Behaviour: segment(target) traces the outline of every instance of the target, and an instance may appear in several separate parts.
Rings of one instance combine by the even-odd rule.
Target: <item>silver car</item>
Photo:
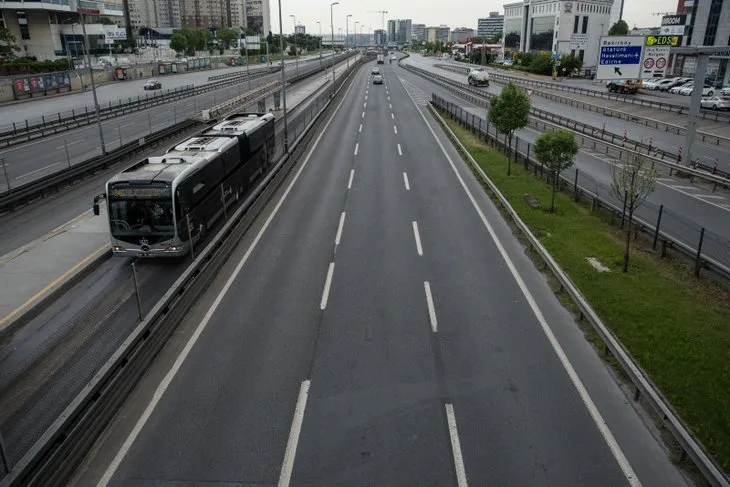
[[[702,98],[701,103],[701,108],[707,108],[715,110],[726,110],[730,109],[730,96],[711,96],[709,97]]]

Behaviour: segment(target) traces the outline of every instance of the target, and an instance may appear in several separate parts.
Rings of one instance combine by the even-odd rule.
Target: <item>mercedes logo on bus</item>
[[[140,238],[139,242],[140,244],[140,250],[142,250],[144,252],[148,252],[150,249],[148,240],[145,238]]]

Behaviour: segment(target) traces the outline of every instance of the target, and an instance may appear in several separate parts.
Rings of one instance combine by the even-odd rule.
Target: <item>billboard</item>
[[[126,29],[122,27],[123,28],[115,27],[109,27],[105,26],[103,29],[105,37],[106,43],[112,42],[116,40],[126,40],[127,36],[126,35]]]

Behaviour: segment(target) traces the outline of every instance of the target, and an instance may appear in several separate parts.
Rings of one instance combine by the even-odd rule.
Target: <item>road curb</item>
[[[41,313],[47,306],[56,300],[91,272],[112,256],[111,248],[109,247],[100,251],[95,251],[92,258],[90,259],[69,275],[61,282],[48,291],[31,304],[23,311],[5,323],[0,331],[0,346],[4,345],[19,329]]]

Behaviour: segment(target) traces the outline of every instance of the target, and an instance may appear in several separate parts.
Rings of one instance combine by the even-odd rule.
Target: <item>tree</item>
[[[489,102],[488,117],[489,121],[494,124],[498,131],[502,132],[508,139],[508,175],[511,175],[511,151],[512,139],[515,131],[526,126],[529,120],[530,108],[530,101],[528,96],[519,88],[515,84],[511,83],[504,87],[499,95],[494,95]]]
[[[628,24],[623,20],[619,20],[609,29],[608,36],[623,36],[628,35],[629,29]]]
[[[248,27],[244,29],[244,34],[247,36],[253,36],[255,35],[255,31],[253,28],[249,27]],[[269,31],[269,36],[271,36],[271,31]]]
[[[17,40],[10,30],[6,28],[0,28],[0,57],[4,60],[9,60],[15,58],[15,52],[22,50],[17,44]]]
[[[117,25],[117,23],[109,18],[105,16],[101,16],[100,18],[99,16],[99,23],[103,25]]]
[[[557,189],[560,173],[573,165],[573,159],[580,149],[572,132],[564,129],[561,129],[556,131],[543,133],[537,140],[534,145],[534,151],[537,159],[549,169],[552,174],[552,194],[550,212],[554,211],[555,194]]]
[[[626,164],[613,166],[613,170],[611,186],[611,193],[622,204],[629,223],[626,229],[625,246],[623,260],[622,273],[628,272],[632,222],[634,211],[641,206],[649,194],[653,192],[658,174],[656,170],[649,166],[646,159],[642,154],[634,153]]]
[[[569,75],[574,72],[578,71],[582,68],[583,62],[580,58],[574,55],[568,55],[561,57],[561,68],[564,68],[566,73]]]
[[[170,48],[174,50],[179,55],[185,53],[187,46],[187,39],[181,32],[177,32],[170,38]]]
[[[549,53],[545,52],[541,52],[533,57],[529,65],[530,70],[539,73],[544,74],[548,74],[552,72],[553,66],[553,62],[552,57]]]
[[[230,49],[232,44],[236,40],[237,36],[236,32],[231,29],[227,28],[218,29],[216,35],[218,40],[226,49]]]

